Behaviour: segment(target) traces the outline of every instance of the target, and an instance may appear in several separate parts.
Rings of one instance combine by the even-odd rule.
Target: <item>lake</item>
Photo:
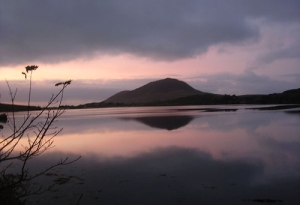
[[[99,109],[67,110],[55,125],[64,129],[54,140],[55,147],[47,151],[32,163],[32,170],[48,166],[63,157],[75,158],[81,156],[80,160],[72,164],[54,169],[47,174],[39,178],[37,182],[45,185],[53,183],[57,184],[51,190],[42,195],[30,197],[31,203],[36,204],[144,204],[213,204],[300,204],[300,113],[287,110],[258,110],[246,109],[261,106],[245,105],[238,106],[202,106],[103,108]]]

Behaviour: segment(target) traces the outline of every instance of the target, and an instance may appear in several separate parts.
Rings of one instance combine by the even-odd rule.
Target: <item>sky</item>
[[[39,67],[33,74],[32,101],[40,105],[48,100],[57,90],[54,83],[72,79],[72,83],[67,89],[65,96],[65,104],[80,104],[101,101],[122,90],[132,90],[149,82],[169,77],[178,79],[186,82],[196,89],[205,92],[234,95],[279,93],[289,89],[300,88],[300,0],[253,0],[249,1],[233,0],[104,0],[63,0],[29,0],[25,1],[11,0],[0,0],[0,102],[6,102],[10,100],[7,81],[14,93],[17,89],[16,102],[26,102],[30,82],[21,74],[27,65],[38,65]]]

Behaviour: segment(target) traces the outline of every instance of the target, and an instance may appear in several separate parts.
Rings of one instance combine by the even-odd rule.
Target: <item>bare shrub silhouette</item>
[[[37,173],[31,173],[30,170],[29,161],[42,154],[53,146],[54,141],[54,137],[58,135],[62,130],[62,128],[58,128],[53,125],[65,111],[65,109],[62,105],[65,89],[71,84],[71,80],[55,84],[55,86],[61,86],[59,90],[54,94],[51,97],[46,105],[37,111],[33,111],[30,106],[31,94],[32,72],[39,67],[35,65],[25,67],[26,73],[22,72],[27,80],[27,73],[30,73],[29,84],[27,112],[24,115],[21,121],[17,120],[15,101],[17,93],[17,89],[13,91],[8,81],[6,81],[10,95],[11,105],[11,112],[0,114],[0,121],[3,125],[0,126],[0,198],[1,204],[24,204],[28,195],[40,194],[52,187],[44,187],[41,185],[34,189],[30,188],[30,183],[34,179],[46,173],[56,167],[67,165],[76,161],[81,157],[70,159],[68,157],[61,159],[54,164],[50,165]]]

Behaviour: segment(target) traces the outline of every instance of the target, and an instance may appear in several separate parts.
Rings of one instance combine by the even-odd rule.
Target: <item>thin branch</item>
[[[53,146],[54,141],[53,138],[59,134],[62,130],[52,126],[55,121],[65,112],[65,108],[62,107],[62,103],[64,96],[64,90],[71,82],[71,80],[56,84],[56,86],[63,85],[61,89],[54,95],[53,94],[45,107],[43,107],[34,117],[29,113],[30,109],[32,86],[32,71],[38,67],[36,66],[26,66],[26,73],[30,72],[30,79],[27,114],[24,118],[20,125],[17,126],[15,112],[15,105],[14,103],[17,91],[13,92],[7,80],[6,82],[10,93],[12,108],[12,118],[9,123],[12,131],[12,134],[7,137],[3,137],[0,143],[0,163],[4,163],[6,161],[11,162],[0,171],[0,181],[5,180],[8,184],[0,184],[0,192],[8,188],[13,189],[18,195],[19,198],[41,192],[42,189],[40,189],[33,191],[27,189],[29,182],[56,167],[66,165],[73,163],[81,158],[81,156],[73,160],[69,160],[69,158],[62,159],[57,163],[48,167],[32,176],[29,176],[29,171],[28,164],[29,160],[44,153],[46,151]],[[20,170],[18,174],[13,175],[13,179],[7,172],[9,168],[13,165],[16,160],[21,160],[21,165]],[[23,137],[27,137],[27,145],[22,147],[25,149],[16,154],[15,149]],[[40,117],[46,113],[46,119],[39,121]],[[58,102],[58,106],[55,110],[50,107]],[[34,137],[32,139],[29,133],[33,133]]]

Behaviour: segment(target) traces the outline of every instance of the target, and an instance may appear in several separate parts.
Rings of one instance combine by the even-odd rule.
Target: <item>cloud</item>
[[[65,91],[63,104],[75,105],[94,102],[98,102],[102,101],[123,90],[129,90],[134,89],[154,80],[152,79],[145,79],[123,80],[112,80],[106,81],[100,80],[73,80],[71,84]],[[33,104],[43,106],[50,99],[53,93],[57,93],[60,88],[54,86],[57,82],[61,82],[61,80],[48,80],[46,81],[33,81],[32,88],[32,95],[31,99]],[[26,104],[28,99],[29,81],[20,81],[17,80],[13,81],[8,82],[13,92],[17,91],[16,96],[15,102],[18,103]],[[9,90],[7,85],[5,81],[0,81],[0,103],[6,103],[10,102]]]
[[[283,59],[299,59],[300,55],[300,41],[296,42],[295,41],[293,45],[291,45],[282,47],[275,50],[272,50],[267,52],[263,55],[258,58],[259,62],[266,63],[271,63],[278,60]]]
[[[71,84],[64,92],[64,99],[63,104],[70,104],[75,105],[83,103],[98,102],[103,100],[120,91],[118,88],[110,87],[110,84],[93,82],[93,84],[87,83],[86,81],[74,80]],[[54,86],[54,84],[61,81],[43,81],[45,82],[38,81],[34,81],[32,87],[32,103],[42,106],[46,104],[50,99],[52,95],[58,92],[60,88]],[[26,104],[28,99],[29,81],[10,81],[9,83],[13,92],[17,91],[15,102],[18,103]],[[0,102],[6,103],[10,101],[9,91],[5,81],[0,81]]]
[[[0,0],[0,28],[1,32],[0,43],[0,66],[23,64],[30,62],[41,63],[39,62],[52,63],[80,58],[88,58],[99,54],[113,55],[127,53],[157,60],[173,60],[192,57],[206,52],[211,45],[226,44],[233,44],[258,40],[260,33],[260,28],[252,20],[263,19],[273,22],[278,22],[284,24],[300,22],[299,2],[295,0],[285,1],[251,1],[243,2],[235,0],[223,1],[207,1],[191,0],[187,1],[173,0],[148,1],[136,0],[124,1],[120,0],[104,1],[89,0],[84,2],[67,0],[63,1],[55,0],[42,2],[33,0],[19,2]]]
[[[287,81],[274,79],[264,75],[257,75],[254,71],[250,70],[246,70],[240,74],[229,73],[229,72],[225,73],[221,73],[210,75],[204,75],[193,78],[186,81],[195,88],[202,91],[220,94],[234,94],[238,95],[253,94],[264,94],[279,93],[290,89],[294,89],[300,87],[299,83],[298,78],[293,79],[295,80]]]
[[[279,60],[298,60],[300,57],[300,38],[299,40],[300,32],[300,24],[292,24],[284,26],[278,23],[269,25],[265,22],[261,24],[263,28],[262,31],[263,35],[266,36],[262,41],[261,49],[257,52],[260,52],[260,55],[257,55],[257,62],[260,64],[269,64]]]

